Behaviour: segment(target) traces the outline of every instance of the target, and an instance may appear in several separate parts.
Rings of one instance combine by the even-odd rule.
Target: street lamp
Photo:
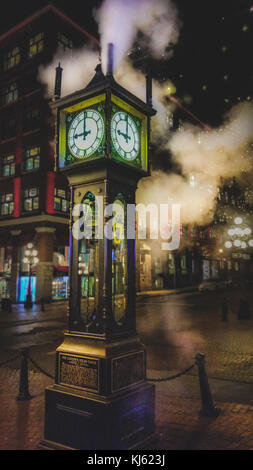
[[[28,286],[26,298],[24,305],[25,308],[32,308],[33,304],[32,300],[31,283],[31,270],[32,266],[37,264],[39,260],[37,257],[38,253],[36,249],[34,249],[34,247],[32,243],[28,243],[26,251],[25,249],[25,256],[23,259],[23,263],[28,264],[28,274],[29,272]]]

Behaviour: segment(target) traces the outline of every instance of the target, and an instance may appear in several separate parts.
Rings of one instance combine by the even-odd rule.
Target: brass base
[[[155,389],[154,385],[145,382],[134,389],[112,399],[99,396],[95,398],[90,396],[86,393],[71,389],[67,391],[60,386],[56,385],[46,389],[45,439],[41,443],[41,447],[45,449],[55,449],[104,450],[133,449],[142,445],[144,441],[151,438],[154,434],[154,409]]]
[[[45,433],[41,447],[46,448],[85,449],[103,450],[126,449],[134,448],[154,434],[155,386],[146,382],[145,351],[136,334],[119,338],[109,339],[97,338],[66,332],[64,340],[57,350],[56,355],[56,384],[46,389],[45,403],[46,407],[45,416]]]

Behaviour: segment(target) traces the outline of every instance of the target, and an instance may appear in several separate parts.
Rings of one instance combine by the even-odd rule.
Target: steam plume
[[[114,59],[116,68],[128,52],[137,38],[138,31],[142,34],[143,41],[151,56],[160,57],[167,53],[166,49],[169,44],[177,42],[179,31],[179,22],[177,18],[177,11],[170,0],[104,0],[100,9],[96,10],[94,14],[99,26],[99,31],[101,40],[102,54],[102,67],[105,74],[107,66],[107,44],[112,42],[115,46],[115,55]]]

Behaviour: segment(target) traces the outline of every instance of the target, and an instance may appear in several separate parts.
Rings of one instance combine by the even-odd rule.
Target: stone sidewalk
[[[179,396],[177,390],[173,389],[172,381],[156,385],[156,425],[157,437],[155,442],[148,450],[175,450],[194,449],[198,450],[231,449],[243,450],[248,449],[253,449],[253,406],[246,403],[220,401],[214,404],[223,411],[216,419],[205,418],[199,416],[200,400],[196,393],[191,396],[187,393]],[[2,367],[0,371],[0,395],[1,403],[0,426],[0,450],[37,450],[39,443],[43,436],[44,414],[44,389],[54,381],[41,374],[30,371],[29,376],[30,392],[33,397],[30,401],[21,402],[15,401],[18,392],[19,374],[18,370]],[[191,378],[184,376],[181,380],[182,387],[188,387],[186,381]]]

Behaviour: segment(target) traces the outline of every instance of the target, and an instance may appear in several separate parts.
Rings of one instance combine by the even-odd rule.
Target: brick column
[[[19,270],[19,247],[17,243],[18,236],[21,234],[21,230],[13,230],[9,233],[11,233],[12,239],[12,259],[11,270],[10,291],[10,299],[12,303],[16,303],[17,301],[18,287],[17,282],[18,284]]]
[[[37,246],[39,262],[38,262],[36,270],[37,275],[36,298],[36,302],[39,302],[43,296],[44,301],[49,302],[52,300],[52,292],[53,270],[53,257],[54,235],[55,229],[50,227],[36,227],[37,237]]]

